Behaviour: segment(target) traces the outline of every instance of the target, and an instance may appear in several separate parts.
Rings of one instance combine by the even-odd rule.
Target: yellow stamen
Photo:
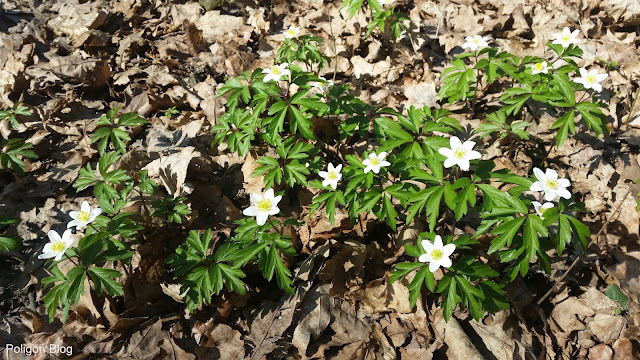
[[[77,219],[77,220],[84,221],[82,222],[87,222],[90,218],[90,214],[86,212],[82,211],[78,214]]]
[[[442,251],[438,249],[434,249],[433,251],[432,249],[431,256],[432,260],[440,260],[443,256],[443,255]]]
[[[370,160],[371,165],[377,166],[380,162],[378,158],[376,157],[372,158]]]
[[[536,63],[535,66],[536,70],[540,71],[544,70],[544,64],[542,63]]]
[[[467,155],[467,151],[461,148],[459,148],[454,150],[454,157],[459,158],[457,159],[462,159]]]
[[[557,180],[549,179],[547,180],[546,181],[546,186],[551,189],[554,190],[558,189],[559,186],[559,182]]]
[[[541,215],[545,215],[543,214],[550,208],[541,207],[540,210],[539,209]]]
[[[562,38],[565,42],[570,40],[570,35],[563,35]]]
[[[279,75],[281,72],[278,66],[273,66],[271,69],[272,73],[276,75]]]
[[[53,243],[51,248],[53,252],[59,253],[63,251],[65,247],[65,243],[61,241],[57,241]]]
[[[335,172],[331,171],[330,173],[329,171],[328,178],[329,179],[333,180],[337,178],[337,174]]]
[[[596,82],[596,76],[594,75],[589,75],[586,77],[586,81],[591,84],[597,83]]]
[[[272,203],[270,200],[266,199],[263,199],[257,202],[257,206],[258,210],[262,212],[266,212],[270,211],[272,207]]]

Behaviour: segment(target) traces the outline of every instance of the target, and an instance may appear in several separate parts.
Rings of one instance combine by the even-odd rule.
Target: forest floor
[[[640,222],[637,210],[640,172],[640,119],[632,110],[640,79],[640,6],[636,0],[397,0],[410,19],[409,31],[395,42],[377,30],[368,38],[364,36],[371,14],[366,10],[349,19],[338,1],[233,0],[207,12],[197,1],[103,0],[2,1],[0,16],[0,107],[11,106],[20,99],[32,114],[21,118],[19,130],[12,130],[7,121],[0,123],[2,137],[19,136],[32,143],[38,158],[27,162],[23,177],[0,169],[0,215],[21,220],[8,231],[24,240],[20,251],[0,256],[4,265],[0,277],[0,345],[15,344],[72,346],[74,359],[489,359],[637,359],[640,353]],[[226,77],[273,65],[275,53],[291,25],[324,39],[321,49],[332,61],[319,74],[351,87],[351,92],[364,101],[401,110],[413,106],[449,107],[438,99],[440,73],[461,50],[465,36],[481,34],[491,37],[491,45],[520,56],[545,54],[545,43],[566,26],[580,31],[584,53],[578,65],[598,68],[609,74],[599,98],[607,104],[610,135],[597,137],[583,126],[558,149],[551,127],[556,118],[541,118],[529,129],[530,139],[486,142],[483,156],[524,177],[535,167],[551,164],[572,182],[572,193],[587,206],[583,220],[594,234],[587,254],[568,251],[552,258],[551,275],[535,270],[506,287],[512,308],[475,322],[466,311],[458,310],[449,322],[444,321],[437,296],[423,292],[423,300],[411,310],[406,282],[387,283],[395,250],[387,248],[389,238],[415,239],[424,226],[411,223],[393,233],[372,223],[367,229],[354,229],[342,213],[335,225],[309,216],[310,193],[304,189],[290,195],[308,203],[296,216],[306,223],[292,235],[303,251],[289,264],[295,279],[296,296],[285,295],[275,284],[264,285],[259,273],[248,274],[247,283],[261,284],[244,296],[225,292],[194,314],[185,314],[178,287],[162,262],[186,237],[187,225],[160,231],[145,229],[146,242],[136,249],[137,272],[125,281],[125,297],[115,310],[86,291],[67,319],[48,323],[40,280],[48,275],[44,260],[38,259],[52,226],[61,226],[66,213],[92,197],[90,190],[78,193],[71,187],[81,168],[99,157],[90,137],[100,116],[120,105],[123,112],[135,112],[150,122],[134,135],[122,166],[137,170],[176,152],[183,156],[174,164],[173,188],[190,187],[189,203],[193,212],[188,223],[190,230],[212,228],[226,237],[248,203],[248,194],[262,190],[262,178],[251,178],[257,159],[229,154],[213,145],[210,129],[225,111],[225,98],[214,97]],[[466,127],[476,128],[483,118],[468,119],[455,106],[450,108]],[[27,355],[2,351],[5,359],[27,359]],[[560,283],[542,304],[537,303],[559,278]],[[609,290],[612,284],[622,289],[622,298]],[[173,106],[179,114],[164,115]]]

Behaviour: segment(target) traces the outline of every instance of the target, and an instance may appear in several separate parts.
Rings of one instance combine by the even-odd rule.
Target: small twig
[[[628,115],[624,122],[623,121],[623,125],[626,125],[633,117],[635,115],[634,112],[638,99],[640,96],[640,87],[639,87],[636,92],[634,96],[634,99]]]
[[[71,261],[71,262],[77,266],[79,266],[79,264],[70,257],[65,253],[66,254],[64,254],[67,259]]]
[[[581,256],[578,256],[573,262],[567,270],[555,283],[550,290],[546,292],[540,300],[538,300],[537,305],[539,305],[551,295],[551,294],[564,279],[568,275],[578,262]],[[611,215],[603,225],[595,236],[596,239],[604,230],[612,220],[613,218],[620,209],[622,205],[626,200],[626,199],[633,189],[629,186],[629,190],[626,192],[621,201]],[[591,244],[590,240],[586,247],[587,247]]]

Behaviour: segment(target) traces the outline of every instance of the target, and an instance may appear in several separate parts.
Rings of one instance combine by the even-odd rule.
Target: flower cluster
[[[275,196],[273,189],[267,189],[263,195],[255,193],[250,193],[250,199],[251,205],[242,212],[246,216],[255,216],[257,223],[261,226],[265,224],[269,216],[278,214],[280,210],[277,206],[282,199],[282,195]]]
[[[272,80],[276,81],[280,81],[281,77],[285,76],[289,76],[292,74],[288,68],[289,64],[285,62],[279,65],[275,65],[270,68],[262,70],[262,73],[266,75],[263,80],[264,82],[268,82]]]
[[[452,267],[452,260],[449,258],[455,250],[456,246],[452,244],[443,245],[442,239],[440,235],[436,235],[433,243],[427,240],[423,240],[421,244],[426,253],[419,256],[418,261],[422,262],[429,263],[429,271],[433,273],[441,266],[447,268]]]
[[[561,32],[554,35],[555,39],[552,43],[561,45],[565,48],[572,44],[576,44],[580,41],[576,38],[578,37],[580,31],[576,29],[572,32],[567,26]]]
[[[479,35],[475,35],[473,36],[469,36],[465,37],[465,42],[462,47],[470,49],[471,51],[475,51],[479,49],[481,49],[488,46],[488,38],[484,36]]]
[[[536,167],[533,171],[537,181],[530,186],[530,191],[540,192],[544,192],[544,198],[546,202],[543,204],[537,201],[532,202],[535,210],[538,216],[543,217],[545,212],[549,209],[554,207],[554,204],[550,201],[554,201],[557,196],[561,197],[565,199],[571,199],[571,194],[567,189],[570,185],[570,180],[563,178],[558,178],[558,175],[556,171],[552,169],[548,169],[544,172],[540,169]]]
[[[478,151],[472,150],[476,143],[473,141],[465,141],[463,144],[458,137],[454,136],[450,138],[450,148],[441,148],[437,151],[447,158],[444,163],[444,167],[447,168],[457,165],[464,171],[468,171],[470,167],[470,160],[480,159],[481,155]]]
[[[70,248],[73,242],[71,238],[72,231],[71,227],[76,227],[76,230],[80,230],[92,222],[102,213],[102,209],[98,207],[92,210],[91,207],[87,201],[83,201],[81,205],[80,211],[70,211],[69,214],[72,220],[67,225],[67,229],[61,237],[56,231],[52,230],[48,232],[49,243],[45,244],[43,249],[43,253],[38,256],[39,259],[45,259],[54,258],[55,261],[59,261],[62,257],[68,248]]]
[[[300,33],[300,29],[301,28],[292,26],[287,30],[286,30],[284,34],[286,39],[290,39],[295,37]]]

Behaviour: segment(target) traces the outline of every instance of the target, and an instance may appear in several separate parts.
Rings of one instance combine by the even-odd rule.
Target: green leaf
[[[524,217],[519,217],[505,222],[501,225],[494,229],[491,233],[494,234],[501,234],[493,239],[489,248],[488,253],[490,254],[502,249],[505,245],[510,246],[513,238],[520,228],[525,219]]]
[[[565,101],[571,106],[575,106],[576,102],[575,98],[575,94],[572,88],[567,75],[562,73],[555,72],[552,76],[557,86],[560,93],[564,98]]]
[[[0,236],[0,251],[5,252],[13,251],[19,249],[21,245],[21,241],[18,239],[6,236]]]
[[[123,286],[112,279],[122,276],[122,275],[119,271],[110,269],[106,269],[99,267],[94,266],[89,268],[88,270],[91,276],[91,278],[96,287],[96,292],[101,295],[104,289],[109,295],[116,296],[124,296]]]
[[[523,239],[527,257],[531,261],[533,261],[537,253],[540,249],[540,247],[537,229],[542,225],[540,218],[534,215],[528,215],[527,218],[524,229]]]
[[[627,309],[627,306],[629,298],[626,296],[616,284],[610,284],[605,293],[606,296],[613,300],[618,302],[621,306],[623,309]]]
[[[568,136],[568,133],[575,134],[575,129],[574,116],[575,112],[574,109],[570,109],[552,125],[552,129],[560,128],[556,136],[556,144],[558,148],[563,142],[567,140]]]

